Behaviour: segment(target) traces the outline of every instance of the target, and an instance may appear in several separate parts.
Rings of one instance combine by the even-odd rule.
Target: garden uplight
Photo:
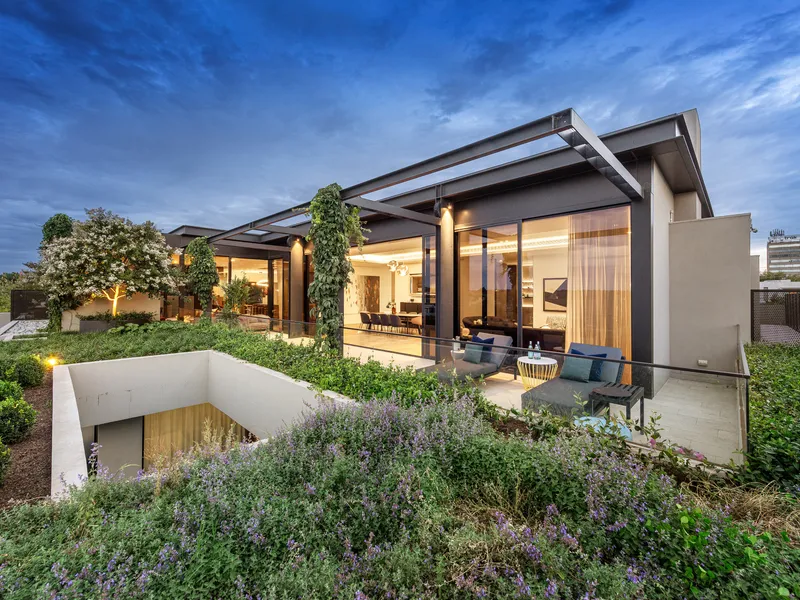
[[[50,367],[53,367],[57,365],[59,361],[58,358],[50,356],[46,361],[47,363]]]

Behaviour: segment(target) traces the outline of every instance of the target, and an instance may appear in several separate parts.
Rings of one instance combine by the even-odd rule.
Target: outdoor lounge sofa
[[[583,401],[587,401],[592,390],[606,383],[620,383],[624,364],[614,362],[604,361],[598,379],[590,380],[585,382],[556,377],[539,385],[527,391],[522,394],[522,408],[536,410],[546,407],[554,414],[568,415],[582,411],[576,400],[577,395]],[[622,351],[618,348],[599,346],[577,343],[573,343],[569,346],[570,351],[576,350],[585,355],[606,354],[606,358],[618,360],[625,360]],[[576,357],[575,360],[590,360]]]
[[[491,350],[488,354],[488,362],[471,363],[460,358],[453,361],[447,361],[424,368],[422,372],[436,372],[441,381],[465,380],[468,378],[477,379],[483,376],[489,376],[499,371],[507,359],[512,340],[510,336],[501,335],[490,332],[477,332],[483,339],[494,338]]]

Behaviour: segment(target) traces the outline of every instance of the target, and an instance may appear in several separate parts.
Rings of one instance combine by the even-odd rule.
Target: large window
[[[518,245],[517,224],[459,232],[459,306],[462,335],[482,332],[512,336],[515,345],[526,347],[539,342],[544,350],[564,351],[574,342],[621,348],[627,359],[631,357],[630,211],[627,206],[523,222]]]
[[[518,254],[517,225],[507,225],[497,227],[478,229],[459,233],[459,294],[462,334],[474,334],[481,331],[510,336],[513,341],[513,345],[517,345],[518,333]]]

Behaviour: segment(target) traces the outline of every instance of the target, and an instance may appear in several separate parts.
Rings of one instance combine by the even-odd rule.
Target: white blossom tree
[[[153,296],[172,290],[177,286],[176,272],[171,263],[172,249],[167,245],[164,237],[151,222],[136,224],[109,211],[99,208],[88,210],[86,221],[75,222],[71,236],[53,239],[42,248],[42,283],[50,296],[63,296],[71,292],[79,300],[102,297],[112,302],[112,314],[116,316],[119,299],[141,293]]]

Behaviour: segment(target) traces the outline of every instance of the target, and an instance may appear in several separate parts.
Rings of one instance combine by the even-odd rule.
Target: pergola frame
[[[524,144],[557,134],[592,166],[631,200],[640,200],[644,198],[644,193],[640,184],[577,114],[574,110],[570,108],[495,135],[483,139],[342,190],[341,197],[345,204],[385,216],[404,219],[439,227],[441,222],[439,217],[365,198],[364,195],[431,174]],[[307,202],[209,237],[209,243],[221,242],[234,236],[256,230],[268,232],[260,236],[261,242],[244,242],[250,247],[255,246],[273,250],[280,247],[268,246],[267,242],[275,240],[276,234],[302,237],[308,233],[309,223],[286,226],[276,224],[295,216],[311,204]]]

